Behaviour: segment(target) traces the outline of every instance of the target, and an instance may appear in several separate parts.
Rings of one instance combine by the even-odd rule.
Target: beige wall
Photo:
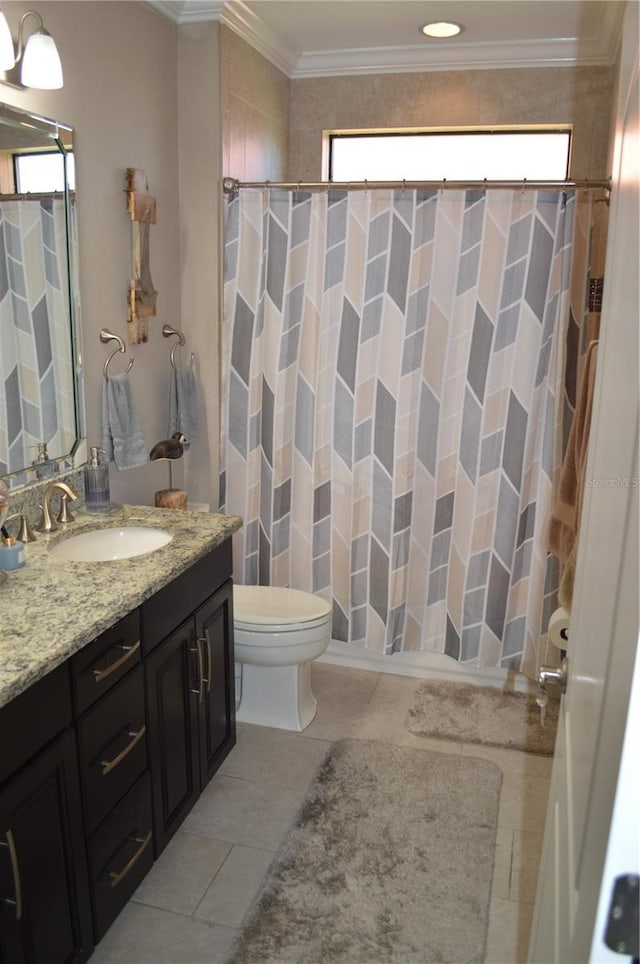
[[[575,125],[571,175],[577,178],[607,176],[614,79],[614,67],[568,67],[547,69],[509,69],[363,75],[292,80],[291,85],[289,159],[286,177],[290,180],[320,180],[327,175],[321,170],[322,130],[414,126],[443,126],[569,123]]]
[[[100,444],[100,396],[102,385],[102,363],[109,348],[99,343],[98,330],[105,325],[126,339],[127,287],[131,269],[130,221],[125,207],[124,170],[130,166],[144,169],[157,202],[157,224],[151,228],[151,273],[158,293],[158,317],[150,321],[150,342],[130,348],[135,361],[129,377],[148,447],[166,435],[168,424],[168,344],[159,332],[163,322],[180,323],[180,269],[178,216],[178,169],[176,72],[177,28],[146,5],[133,2],[46,2],[41,8],[46,27],[56,39],[64,69],[64,88],[58,91],[19,91],[2,86],[0,100],[71,124],[76,130],[81,302],[89,444]],[[154,463],[126,472],[111,471],[111,487],[113,500],[153,504],[154,490],[167,486],[167,463]],[[5,1],[2,8],[15,35],[19,17],[31,4]],[[123,370],[116,358],[113,370]]]
[[[290,81],[287,76],[228,28],[223,27],[221,33],[221,50],[223,109],[223,174],[242,180],[282,180],[286,172],[289,129],[289,101]]]
[[[218,508],[219,408],[219,339],[222,293],[221,288],[222,231],[221,224],[221,166],[220,28],[216,22],[181,26],[178,32],[178,48],[180,263],[182,328],[196,357],[196,373],[200,390],[199,439],[184,456],[185,486],[190,502],[208,503],[212,509]]]

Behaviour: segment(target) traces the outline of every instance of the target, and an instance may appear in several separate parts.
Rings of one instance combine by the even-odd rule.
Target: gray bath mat
[[[482,962],[485,947],[502,772],[488,761],[388,745],[372,741],[345,740],[332,745],[306,796],[298,816],[270,868],[231,954],[230,964],[424,964],[428,962]]]
[[[449,682],[424,682],[419,685],[406,721],[407,729],[415,735],[515,749],[542,755],[553,755],[558,717],[559,701],[549,700],[545,716],[545,726],[541,725],[540,712],[534,698],[522,693],[504,692],[496,687],[485,687]]]

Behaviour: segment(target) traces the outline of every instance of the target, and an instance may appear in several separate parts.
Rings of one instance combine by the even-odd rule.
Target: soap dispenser
[[[36,445],[37,451],[37,457],[32,461],[32,465],[36,473],[37,478],[41,481],[54,476],[58,474],[59,470],[58,462],[50,459],[47,450],[47,442],[41,442]]]
[[[98,447],[90,447],[90,460],[85,465],[84,473],[85,493],[85,506],[88,511],[106,511],[110,506],[109,468],[107,463],[101,457],[104,453]]]

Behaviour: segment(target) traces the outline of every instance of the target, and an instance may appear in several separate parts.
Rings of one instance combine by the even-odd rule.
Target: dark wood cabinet
[[[93,900],[95,942],[99,941],[133,893],[153,864],[153,836],[150,785],[149,774],[147,770],[139,779],[91,837],[88,844],[90,880]]]
[[[75,748],[72,732],[67,730],[1,790],[0,800],[0,961],[4,964],[75,964],[87,960],[93,947],[86,859]]]
[[[92,951],[176,830],[235,742],[235,717],[231,545],[228,539],[26,691],[0,710],[0,964],[82,964]]]
[[[235,742],[235,707],[233,649],[232,584],[229,579],[220,589],[196,610],[195,614],[158,646],[145,661],[149,739],[153,793],[155,853],[159,855]]]
[[[200,784],[202,788],[207,784],[235,743],[235,691],[233,641],[233,602],[232,583],[229,579],[211,599],[196,611],[195,620],[196,641],[200,644],[204,666],[203,696],[199,711]]]
[[[199,697],[198,664],[192,621],[189,620],[172,633],[145,661],[150,762],[153,779],[154,842],[156,855],[160,853],[200,795],[200,783],[198,769],[198,701]]]

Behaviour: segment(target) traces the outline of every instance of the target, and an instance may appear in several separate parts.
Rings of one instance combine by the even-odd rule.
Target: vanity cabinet
[[[85,844],[74,732],[67,726],[58,736],[62,723],[70,722],[71,704],[66,667],[61,667],[0,711],[0,736],[3,748],[3,765],[11,755],[13,767],[18,761],[15,749],[24,737],[30,753],[18,762],[23,766],[0,787],[0,961],[7,964],[79,964],[89,958],[93,945]],[[39,751],[29,760],[35,746]]]
[[[144,646],[153,648],[145,660],[149,739],[153,793],[155,853],[159,855],[235,743],[235,715],[232,596],[230,545],[222,544],[219,555],[213,554],[196,567],[189,585],[190,601],[201,600],[193,613],[160,642],[156,644],[156,634],[183,614],[179,579],[143,605]]]
[[[82,964],[127,902],[235,742],[235,718],[231,543],[228,539],[26,691],[0,710],[0,964]]]

